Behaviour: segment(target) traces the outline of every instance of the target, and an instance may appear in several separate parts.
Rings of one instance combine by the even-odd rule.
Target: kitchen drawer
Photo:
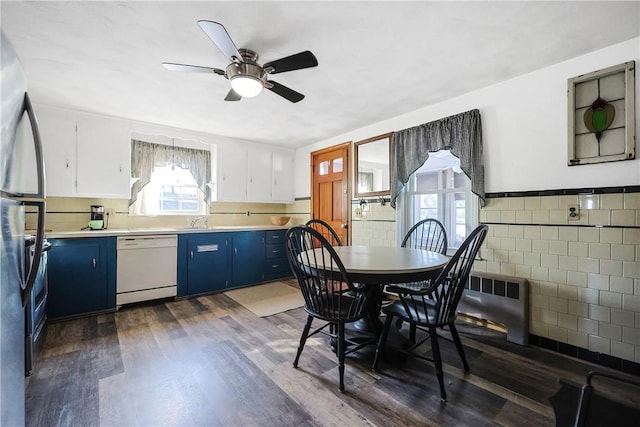
[[[292,275],[290,267],[287,259],[284,258],[277,259],[267,260],[265,264],[265,279],[268,280],[290,276]]]
[[[286,246],[283,244],[267,244],[265,252],[265,258],[270,259],[285,258],[286,261]]]
[[[286,234],[287,229],[282,229],[284,230],[272,230],[266,231],[265,236],[266,244],[284,243],[285,242]]]

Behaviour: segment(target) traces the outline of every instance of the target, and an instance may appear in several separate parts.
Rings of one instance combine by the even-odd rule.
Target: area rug
[[[285,284],[281,282],[274,282],[266,284],[238,289],[223,293],[260,317],[264,317],[279,313],[304,306],[304,300],[299,289]]]

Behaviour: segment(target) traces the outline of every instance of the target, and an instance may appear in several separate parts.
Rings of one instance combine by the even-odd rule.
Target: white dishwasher
[[[177,235],[163,235],[153,236],[140,235],[117,237],[117,254],[116,301],[117,306],[130,303],[161,298],[177,296]]]

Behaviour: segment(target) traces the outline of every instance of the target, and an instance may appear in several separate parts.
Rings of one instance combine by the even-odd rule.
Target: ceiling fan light
[[[239,95],[247,98],[254,97],[261,93],[263,89],[263,84],[261,80],[251,76],[243,75],[237,75],[231,79],[231,86],[234,91]]]

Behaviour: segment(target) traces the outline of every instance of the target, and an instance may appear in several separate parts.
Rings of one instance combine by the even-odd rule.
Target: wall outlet
[[[579,220],[580,218],[580,214],[579,205],[568,205],[568,220],[570,221]]]

